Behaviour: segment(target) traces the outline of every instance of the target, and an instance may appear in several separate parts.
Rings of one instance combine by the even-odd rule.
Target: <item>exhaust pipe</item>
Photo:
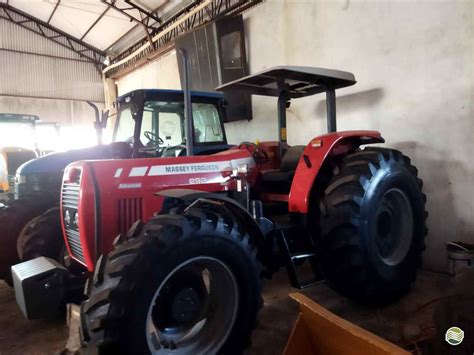
[[[181,48],[178,51],[182,62],[183,72],[183,84],[184,106],[185,124],[186,144],[186,148],[187,156],[193,156],[194,154],[193,150],[194,142],[193,128],[192,111],[191,95],[189,75],[189,67],[188,63],[189,61],[187,51]]]
[[[89,106],[93,108],[95,114],[95,118],[94,127],[96,131],[97,139],[97,144],[102,146],[103,142],[103,131],[105,128],[107,123],[108,117],[108,111],[103,111],[102,114],[102,118],[101,116],[100,118],[98,106],[93,103],[89,101],[86,101]]]

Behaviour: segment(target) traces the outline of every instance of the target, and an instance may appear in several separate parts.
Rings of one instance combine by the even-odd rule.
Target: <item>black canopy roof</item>
[[[250,94],[256,95],[273,96],[279,96],[282,91],[285,90],[289,98],[295,98],[307,96],[320,93],[329,90],[350,86],[356,83],[355,77],[352,73],[341,71],[314,67],[292,66],[277,66],[227,83],[216,88],[216,90],[223,91],[244,91]]]

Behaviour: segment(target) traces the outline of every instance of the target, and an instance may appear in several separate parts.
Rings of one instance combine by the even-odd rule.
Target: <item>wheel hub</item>
[[[200,256],[182,263],[173,270],[158,287],[149,307],[146,323],[146,336],[149,349],[152,354],[168,353],[166,349],[173,350],[175,354],[215,353],[227,339],[236,319],[239,302],[238,286],[235,277],[229,268],[219,260],[210,257]]]
[[[392,216],[390,212],[383,210],[380,214],[378,218],[377,225],[378,235],[382,238],[386,238],[391,235],[390,234],[392,227]]]
[[[413,237],[413,225],[414,221],[413,212],[410,201],[404,192],[396,187],[385,192],[380,202],[376,215],[376,245],[379,255],[384,263],[391,266],[397,265],[403,261],[409,250]]]
[[[205,312],[205,306],[209,295],[201,273],[194,269],[187,268],[176,272],[164,286],[155,301],[152,310],[151,316],[153,322],[159,330],[165,333],[175,333],[183,330],[198,319],[197,318]]]
[[[194,321],[200,313],[200,311],[202,304],[198,293],[195,289],[191,288],[185,288],[178,292],[172,303],[171,309],[171,313],[174,320],[179,324],[187,324]]]

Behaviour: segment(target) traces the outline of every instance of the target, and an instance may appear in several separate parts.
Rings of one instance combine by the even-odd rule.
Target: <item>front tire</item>
[[[380,148],[367,148],[346,156],[336,170],[325,191],[320,208],[323,252],[322,269],[329,283],[341,293],[361,303],[372,305],[384,305],[396,300],[408,291],[410,284],[415,280],[417,269],[421,264],[421,255],[425,247],[424,240],[427,233],[425,204],[426,198],[422,191],[422,180],[418,178],[416,168],[410,163],[410,159],[395,150]]]
[[[4,279],[7,283],[11,284],[11,276],[10,267],[20,261],[17,252],[17,243],[20,233],[27,224],[53,206],[58,202],[52,195],[41,193],[35,193],[13,201],[4,208],[0,210],[0,279]]]
[[[24,228],[19,237],[17,243],[17,251],[19,256],[22,261],[30,260],[42,256],[48,257],[63,263],[65,260],[60,260],[63,255],[63,251],[65,247],[61,226],[59,207],[55,207],[48,210],[39,216],[35,218]]]
[[[100,354],[137,353],[166,353],[171,350],[177,354],[240,354],[249,344],[251,335],[261,303],[260,265],[256,258],[256,247],[251,244],[248,234],[242,232],[235,220],[231,216],[192,207],[181,215],[159,215],[147,223],[137,237],[121,243],[110,254],[99,259],[94,275],[85,290],[89,299],[81,305],[81,322],[85,340],[97,346]]]

